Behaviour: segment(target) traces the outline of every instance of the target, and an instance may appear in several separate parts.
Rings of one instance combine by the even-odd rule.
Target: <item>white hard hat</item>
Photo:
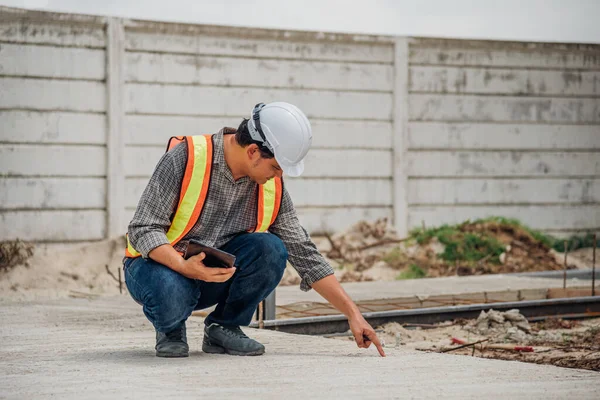
[[[247,124],[250,135],[255,141],[262,143],[274,154],[276,160],[286,174],[293,177],[301,175],[304,169],[304,158],[312,145],[312,132],[309,120],[301,110],[292,104],[281,102],[275,102],[267,104],[261,103],[256,105]]]

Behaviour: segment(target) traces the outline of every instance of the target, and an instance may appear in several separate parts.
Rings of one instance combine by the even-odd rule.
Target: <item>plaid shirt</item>
[[[224,157],[223,135],[234,133],[236,129],[224,128],[214,136],[214,153],[211,185],[199,222],[174,246],[177,251],[184,252],[190,239],[196,239],[209,246],[220,247],[239,234],[255,228],[257,221],[257,195],[258,185],[245,176],[235,181]],[[146,259],[150,251],[159,246],[170,243],[165,235],[171,224],[171,219],[175,212],[178,202],[187,159],[187,145],[183,143],[164,154],[159,161],[151,178],[141,197],[135,213],[128,227],[128,233],[131,244]],[[318,251],[309,235],[299,222],[291,199],[284,187],[280,211],[269,232],[276,235],[285,243],[289,256],[289,261],[299,274],[302,280],[300,286],[303,291],[308,291],[313,283],[333,273],[333,269]]]

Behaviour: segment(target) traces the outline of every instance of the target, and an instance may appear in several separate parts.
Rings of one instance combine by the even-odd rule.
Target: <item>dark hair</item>
[[[253,139],[250,135],[247,124],[249,120],[247,119],[243,119],[238,128],[235,134],[235,139],[238,144],[243,147],[246,147],[251,144],[256,144],[259,148],[261,157],[269,159],[274,157],[273,153],[260,142]]]

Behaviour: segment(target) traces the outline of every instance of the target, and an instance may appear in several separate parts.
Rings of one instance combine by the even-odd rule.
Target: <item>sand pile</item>
[[[119,294],[118,271],[122,265],[121,261],[124,254],[125,242],[123,237],[91,243],[63,244],[40,244],[32,246],[30,257],[6,271],[0,272],[0,301],[29,300],[41,298],[56,298],[69,296],[76,297],[84,297],[105,294]],[[123,281],[123,291],[127,290]]]

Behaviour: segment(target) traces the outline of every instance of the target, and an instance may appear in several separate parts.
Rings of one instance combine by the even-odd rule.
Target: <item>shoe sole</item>
[[[240,352],[235,350],[227,349],[221,346],[210,344],[203,343],[202,347],[202,351],[206,353],[213,354],[226,354],[238,356],[258,356],[263,355],[265,351],[264,349],[251,352]]]
[[[157,357],[166,358],[184,358],[189,356],[189,353],[182,354],[172,353],[161,353],[157,352],[156,355]]]

